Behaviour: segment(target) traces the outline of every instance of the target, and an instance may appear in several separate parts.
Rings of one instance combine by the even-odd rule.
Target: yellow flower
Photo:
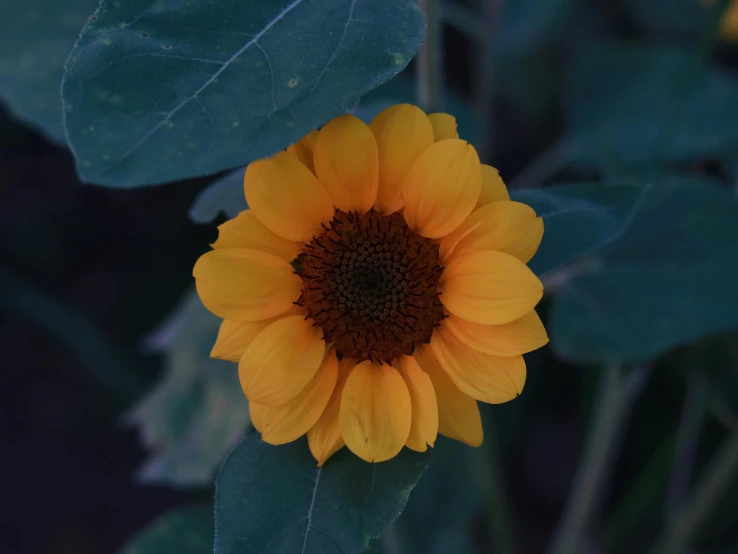
[[[482,426],[477,401],[502,404],[521,394],[527,371],[522,355],[548,343],[546,332],[534,309],[542,296],[542,283],[526,266],[542,241],[543,222],[529,206],[512,201],[495,168],[480,164],[475,148],[457,138],[455,118],[444,114],[425,115],[418,107],[405,104],[387,108],[368,126],[351,115],[339,116],[285,151],[248,165],[243,184],[250,209],[220,226],[214,249],[199,258],[193,270],[200,298],[209,310],[224,319],[211,356],[239,362],[239,375],[255,426],[269,444],[285,444],[307,433],[310,450],[320,465],[344,445],[365,461],[378,462],[393,458],[405,446],[419,452],[433,446],[438,433],[477,447],[482,441]]]

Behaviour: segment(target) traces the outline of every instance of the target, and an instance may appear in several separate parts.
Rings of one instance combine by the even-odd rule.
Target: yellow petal
[[[286,152],[280,152],[271,158],[253,162],[247,167],[244,182],[245,196],[250,209],[260,221],[273,232],[286,239],[305,242],[323,231],[320,223],[327,223],[333,218],[334,208],[329,196],[313,174],[294,156]]]
[[[250,322],[240,322],[228,320],[223,320],[220,326],[216,342],[211,351],[210,356],[216,358],[234,362],[238,362],[247,346],[252,340],[275,319],[270,317],[270,319]]]
[[[431,346],[440,364],[460,391],[476,399],[487,403],[500,404],[516,398],[522,391],[526,378],[526,366],[522,356],[502,357],[483,353],[469,347],[458,339],[446,327],[441,327],[432,334]]]
[[[277,406],[264,405],[251,401],[249,405],[251,420],[256,428],[261,432],[263,441],[276,445],[292,442],[307,432],[318,420],[325,409],[330,399],[337,381],[338,365],[334,350],[331,350],[325,358],[322,365],[313,378],[298,395],[287,403]]]
[[[239,362],[242,355],[246,348],[255,337],[270,324],[283,317],[303,313],[301,309],[294,305],[290,310],[279,316],[262,320],[246,322],[227,320],[223,320],[220,326],[216,341],[211,351],[210,356],[216,358],[234,362]]]
[[[287,312],[300,295],[302,282],[287,262],[271,254],[255,250],[236,248],[221,248],[202,255],[195,264],[193,274],[196,280],[196,287],[201,300],[208,310],[222,318],[239,321],[255,321],[276,316]]]
[[[374,205],[377,195],[379,167],[377,146],[374,136],[368,126],[353,115],[348,114],[329,121],[322,129],[317,138],[314,151],[315,174],[336,207],[344,212],[355,211],[365,213]]]
[[[344,387],[340,409],[340,420],[343,439],[350,450],[359,457],[369,462],[379,462],[387,460],[398,454],[407,440],[411,427],[412,411],[410,394],[403,378],[393,366],[366,361],[357,365],[351,372]]]
[[[433,128],[428,118],[420,108],[407,104],[399,104],[386,109],[376,116],[370,125],[377,142],[379,161],[379,185],[375,209],[386,214],[393,213],[402,207],[403,201],[400,189],[401,182],[417,157],[434,143]]]
[[[530,206],[522,203],[509,201],[499,201],[487,205],[475,211],[452,233],[444,238],[440,247],[440,253],[443,259],[447,260],[452,256],[462,256],[469,253],[485,250],[494,250],[509,253],[526,264],[533,256],[539,247],[543,234],[543,221]]]
[[[433,114],[429,114],[428,117],[432,125],[434,134],[434,140],[437,141],[448,139],[458,139],[457,124],[456,119],[451,115],[443,113],[435,113]]]
[[[406,444],[410,449],[420,452],[425,452],[428,445],[434,446],[438,430],[438,408],[434,389],[429,377],[420,367],[415,359],[409,356],[401,356],[397,362],[397,368],[407,384],[411,399],[412,409],[412,420],[410,432]]]
[[[404,179],[401,187],[405,202],[404,216],[409,226],[421,235],[430,238],[440,238],[454,231],[467,217],[475,206],[479,196],[481,185],[481,172],[479,160],[475,148],[460,139],[448,139],[436,143],[423,152],[415,161]]]
[[[325,409],[319,419],[309,430],[307,434],[309,448],[314,458],[318,461],[318,466],[322,465],[345,444],[341,432],[339,413],[343,388],[350,373],[356,365],[356,361],[345,358],[338,363],[338,378],[331,397]]]
[[[322,331],[301,315],[283,317],[267,327],[248,345],[239,362],[239,377],[243,391],[249,400],[260,404],[275,405],[283,404],[295,398],[314,377],[325,356],[325,344],[322,338]]]
[[[453,258],[448,264],[441,278],[441,301],[450,313],[472,322],[488,325],[496,325],[508,323],[523,316],[533,309],[543,295],[543,286],[541,282],[526,265],[516,258],[503,252],[483,251]]]
[[[288,152],[296,157],[315,175],[315,171],[313,159],[313,150],[319,131],[313,130],[296,143],[290,145],[287,149]]]
[[[445,327],[458,339],[469,347],[484,353],[500,356],[514,356],[524,354],[542,347],[549,341],[545,328],[535,310],[532,310],[520,318],[505,324],[497,325],[483,325],[464,320],[452,315],[441,323]]]
[[[298,243],[282,238],[271,231],[258,220],[251,210],[246,210],[239,213],[235,218],[225,222],[218,227],[219,235],[212,247],[216,249],[223,248],[243,248],[263,251],[274,255],[286,261],[290,262],[296,258],[300,250]]]
[[[477,209],[492,202],[510,200],[509,192],[501,177],[497,169],[485,164],[481,164],[482,178],[482,184],[479,198],[475,207]]]
[[[477,403],[474,399],[461,392],[454,384],[441,366],[429,345],[423,345],[417,349],[414,355],[420,366],[430,376],[437,399],[439,423],[438,432],[443,435],[474,447],[482,445],[483,440],[483,431],[481,418]]]

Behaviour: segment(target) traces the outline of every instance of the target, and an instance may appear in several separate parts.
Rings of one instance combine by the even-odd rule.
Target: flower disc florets
[[[323,233],[307,244],[298,259],[299,274],[303,281],[303,290],[297,304],[305,309],[309,317],[323,329],[324,340],[335,345],[338,358],[348,357],[359,361],[368,360],[389,363],[402,354],[411,355],[417,345],[430,342],[433,329],[445,317],[439,295],[439,280],[443,270],[439,255],[439,245],[413,232],[401,214],[384,215],[372,210],[364,214],[338,212]]]

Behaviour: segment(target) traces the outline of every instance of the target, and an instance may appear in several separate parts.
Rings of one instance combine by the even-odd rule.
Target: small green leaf
[[[680,162],[720,156],[735,152],[738,144],[738,78],[723,70],[707,65],[693,52],[672,46],[650,46],[628,43],[614,43],[593,49],[582,57],[567,75],[566,106],[571,133],[579,140],[581,156],[579,162],[586,166],[602,166],[618,169],[632,165],[652,163]]]
[[[262,442],[258,434],[254,433],[245,439],[227,458],[216,481],[216,498],[215,519],[216,531],[215,554],[277,553],[328,554],[355,554],[367,548],[370,539],[378,537],[402,511],[414,486],[427,467],[430,456],[405,449],[392,460],[376,464],[366,463],[345,449],[338,452],[321,468],[317,467],[304,439],[283,446],[272,446]]]
[[[636,185],[616,184],[577,184],[575,185],[562,185],[540,189],[530,189],[513,192],[512,199],[530,205],[544,221],[544,236],[539,250],[529,264],[531,268],[538,276],[573,260],[601,248],[619,236],[627,226],[634,211],[643,195],[644,187]]]
[[[194,505],[169,511],[155,520],[149,526],[137,533],[118,554],[208,554],[212,552],[213,544],[213,511],[211,505]]]
[[[190,218],[193,222],[202,224],[209,223],[216,219],[222,212],[229,219],[236,217],[242,211],[248,209],[244,194],[244,188],[243,184],[245,168],[239,168],[214,181],[201,191],[195,200],[190,210]]]
[[[188,293],[158,335],[158,348],[166,352],[165,373],[160,382],[128,413],[127,420],[138,426],[143,441],[153,453],[136,475],[143,482],[164,483],[180,487],[204,486],[210,484],[213,474],[227,453],[243,434],[249,421],[248,404],[239,385],[236,365],[208,357],[216,338],[220,320],[205,309],[194,290]]]
[[[115,187],[131,187],[177,180],[242,166],[252,160],[271,155],[327,121],[355,106],[361,96],[398,73],[409,63],[425,36],[425,19],[412,0],[221,0],[214,10],[211,0],[137,0],[126,2],[104,1],[84,30],[67,63],[62,91],[65,108],[65,123],[82,180]]]
[[[0,19],[3,23],[3,29],[0,35],[0,96],[13,114],[43,131],[48,138],[60,144],[66,144],[62,122],[62,109],[59,89],[65,61],[88,17],[98,4],[98,0],[68,0],[61,2],[54,0],[21,0],[0,2]]]
[[[553,346],[562,357],[582,363],[613,361],[631,362],[650,358],[678,345],[694,341],[710,333],[725,331],[738,327],[738,296],[735,291],[735,277],[738,273],[738,202],[731,192],[709,181],[686,178],[652,185],[645,194],[625,234],[604,250],[585,268],[560,289],[555,299],[550,325]]]

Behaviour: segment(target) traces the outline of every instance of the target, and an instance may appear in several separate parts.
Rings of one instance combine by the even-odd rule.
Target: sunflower
[[[529,206],[511,200],[497,170],[481,163],[474,148],[457,137],[455,118],[445,114],[427,115],[417,107],[401,103],[380,113],[369,126],[350,114],[338,117],[281,153],[249,164],[243,182],[249,209],[221,226],[213,250],[200,257],[193,270],[200,299],[209,310],[223,319],[211,356],[237,362],[240,382],[248,401],[252,422],[267,443],[284,445],[306,434],[310,450],[320,465],[344,445],[368,463],[394,458],[404,446],[420,452],[435,444],[437,432],[476,447],[482,443],[482,426],[477,402],[504,403],[520,395],[527,377],[523,355],[548,343],[546,332],[534,308],[543,295],[542,283],[526,265],[539,247],[544,223]]]

